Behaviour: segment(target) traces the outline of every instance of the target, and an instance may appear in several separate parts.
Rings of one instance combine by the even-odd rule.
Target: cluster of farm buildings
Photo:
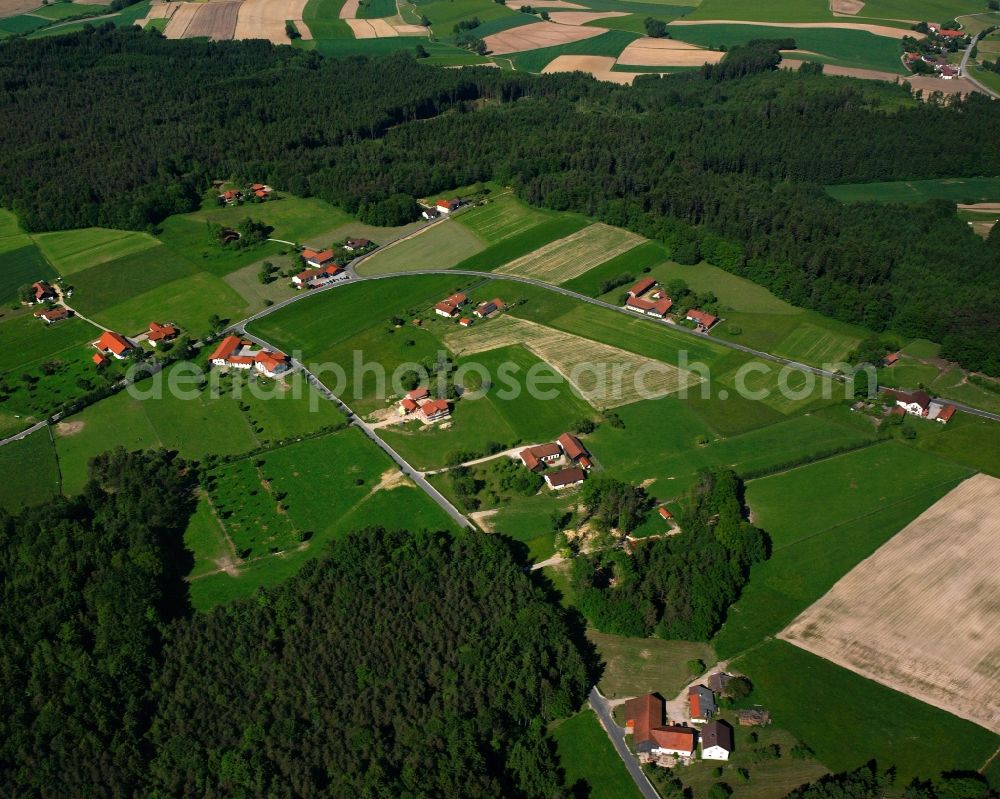
[[[449,402],[445,399],[431,398],[428,387],[418,387],[408,392],[406,396],[397,404],[397,412],[402,417],[408,417],[417,413],[425,423],[429,424],[449,418],[451,413]]]
[[[460,326],[469,327],[474,323],[472,317],[479,319],[486,319],[506,309],[505,303],[498,298],[481,302],[473,309],[470,316],[462,316],[462,308],[470,302],[466,294],[458,292],[436,303],[434,307],[435,313],[439,316],[450,319],[459,318]]]
[[[551,490],[561,490],[579,485],[585,480],[586,472],[592,468],[591,454],[579,439],[568,432],[560,435],[556,441],[525,448],[518,453],[519,458],[525,467],[534,472],[544,472],[544,480]],[[557,464],[562,467],[550,473],[546,467]]]
[[[715,718],[719,712],[715,694],[722,693],[731,675],[719,672],[709,676],[707,685],[693,685],[689,687],[686,706],[687,714],[682,718],[666,719],[667,704],[657,694],[648,694],[628,700],[625,704],[625,732],[632,735],[632,745],[641,762],[666,767],[689,764],[695,760],[699,749],[703,760],[727,761],[734,750],[734,729],[729,723]],[[740,711],[739,715],[740,725],[755,725],[770,722],[768,711]]]
[[[421,214],[425,220],[430,220],[435,219],[443,215],[448,215],[459,208],[464,204],[462,200],[457,197],[452,199],[440,199],[436,201],[434,205],[429,205],[425,207]]]
[[[629,289],[624,307],[631,311],[658,319],[666,319],[674,304],[663,288],[659,286],[654,278],[648,277],[640,280]],[[709,330],[719,321],[716,316],[697,309],[688,309],[685,314],[685,319],[695,324],[697,330],[704,332]]]
[[[298,254],[305,269],[292,276],[292,285],[299,289],[319,288],[332,282],[349,279],[350,275],[346,270],[346,265],[351,258],[371,250],[377,245],[365,238],[349,238],[336,249],[332,247],[321,250],[305,248]]]
[[[227,190],[219,194],[218,198],[220,202],[226,205],[236,205],[248,200],[265,201],[269,199],[273,191],[271,187],[265,184],[259,183],[252,183],[246,190],[233,189]]]
[[[930,23],[926,26],[927,38],[918,43],[914,42],[904,55],[904,60],[910,71],[917,71],[918,62],[931,68],[942,79],[949,80],[961,77],[962,73],[960,65],[948,63],[948,54],[956,52],[967,41],[967,34],[959,30],[947,29],[937,23]]]

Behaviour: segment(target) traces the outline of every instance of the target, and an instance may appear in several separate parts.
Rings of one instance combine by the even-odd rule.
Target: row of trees
[[[213,176],[245,173],[300,195],[317,195],[381,225],[404,221],[414,214],[413,198],[489,179],[511,186],[531,204],[589,214],[665,242],[676,260],[690,264],[704,258],[767,287],[783,298],[842,320],[940,341],[946,355],[972,368],[1000,374],[1000,249],[974,235],[947,202],[908,206],[837,203],[821,189],[825,184],[1000,174],[1000,149],[986,146],[1000,126],[1000,106],[976,94],[946,105],[908,102],[905,88],[771,69],[779,42],[759,42],[737,49],[709,72],[641,77],[629,88],[570,74],[536,76],[492,70],[427,70],[408,55],[338,60],[259,42],[164,41],[155,33],[93,29],[58,37],[0,43],[0,111],[8,122],[0,162],[0,203],[13,208],[31,231],[98,225],[144,229],[175,212],[192,210]],[[323,115],[302,115],[301,107],[325,109]]]

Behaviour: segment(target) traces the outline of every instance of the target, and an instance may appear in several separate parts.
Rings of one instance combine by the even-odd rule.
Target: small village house
[[[641,279],[630,288],[628,292],[628,296],[634,298],[640,297],[656,285],[655,278],[647,277]]]
[[[704,723],[709,721],[715,716],[717,709],[714,694],[710,689],[702,685],[690,686],[688,696],[690,712],[690,722],[695,723]]]
[[[898,353],[888,353],[883,359],[883,366],[890,367],[894,365],[898,362],[900,357]]]
[[[500,311],[504,310],[505,304],[498,298],[493,299],[479,304],[473,312],[475,316],[481,319],[486,318]]]
[[[429,399],[419,407],[424,418],[425,422],[429,423],[449,417],[451,412],[448,401],[443,399]]]
[[[328,249],[317,251],[307,248],[302,250],[300,256],[308,266],[318,269],[325,267],[334,261],[335,255],[332,249]]]
[[[945,406],[938,412],[934,418],[934,420],[942,424],[947,424],[956,412],[956,407],[950,404]]]
[[[108,359],[100,353],[95,353],[92,357],[93,363],[99,367],[103,367],[108,363]]]
[[[43,310],[35,311],[34,316],[40,319],[49,325],[68,319],[72,315],[72,311],[64,307],[56,307]]]
[[[293,276],[292,283],[299,288],[308,287],[314,287],[326,283],[343,272],[343,268],[334,263],[330,263],[323,267],[313,268],[305,270]]]
[[[459,322],[460,326],[467,328],[473,325],[473,319],[466,317],[462,317]]]
[[[924,417],[928,415],[931,404],[931,398],[927,393],[921,390],[910,392],[890,390],[886,392],[888,397],[894,400],[896,406],[902,409],[905,413],[917,416]]]
[[[571,467],[552,473],[545,474],[545,480],[550,489],[557,490],[561,490],[584,483],[585,475],[583,469],[576,467]]]
[[[664,725],[664,701],[651,693],[628,700],[625,704],[626,732],[633,735],[633,748],[640,758],[648,762],[662,755],[678,757],[684,760],[690,759],[696,751],[697,731],[691,728],[674,725]]]
[[[105,354],[109,354],[119,360],[125,359],[134,349],[132,342],[122,335],[112,331],[105,331],[101,336],[94,344],[95,348],[101,353]]]
[[[440,216],[440,212],[435,208],[428,208],[422,211],[421,216],[426,220],[432,220],[437,218]]]
[[[435,209],[441,214],[448,214],[460,207],[461,201],[457,198],[452,199],[441,199],[436,202]]]
[[[707,724],[701,731],[701,759],[727,761],[734,750],[734,730],[727,722],[715,720]]]
[[[686,319],[695,323],[698,330],[703,331],[707,331],[719,321],[717,317],[697,309],[690,309],[686,315]]]
[[[180,332],[177,327],[169,323],[159,323],[155,322],[150,322],[147,337],[147,341],[154,347],[158,346],[159,341],[165,342],[175,340]]]
[[[34,296],[33,303],[27,304],[37,304],[57,299],[57,293],[54,287],[46,281],[42,280],[32,284],[33,296]]]
[[[564,433],[558,437],[557,442],[567,458],[589,468],[590,464],[589,458],[591,454],[577,437],[569,433]],[[585,465],[582,461],[586,461]]]
[[[400,416],[406,416],[419,409],[419,405],[413,400],[407,397],[398,402],[397,411]]]
[[[669,521],[673,518],[671,512],[664,506],[660,506],[657,510],[658,514],[666,521]]]
[[[530,470],[535,471],[542,469],[548,463],[558,460],[562,454],[560,447],[554,443],[546,443],[521,450],[518,455],[523,464]]]
[[[348,238],[343,248],[349,252],[354,252],[358,250],[366,249],[373,244],[370,240],[363,238]]]

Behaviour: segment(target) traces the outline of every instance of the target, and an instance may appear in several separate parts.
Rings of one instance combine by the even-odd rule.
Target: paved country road
[[[972,38],[969,45],[964,52],[960,65],[960,73],[976,86],[982,92],[995,99],[1000,99],[1000,94],[983,84],[970,75],[967,68],[967,64],[971,56],[971,51],[977,44],[982,34],[980,33]]]
[[[502,280],[535,286],[654,325],[665,326],[675,332],[710,341],[720,346],[746,353],[755,357],[818,376],[843,381],[844,375],[821,369],[734,342],[717,338],[680,325],[638,314],[624,308],[565,288],[528,277],[469,270],[442,269],[438,270],[429,269],[364,276],[357,275],[354,268],[361,258],[351,264],[351,277],[308,292],[304,292],[231,325],[226,331],[243,333],[247,324],[265,317],[279,309],[317,294],[335,289],[341,286],[363,281],[386,280],[405,276],[422,275],[453,275],[479,278],[484,282],[491,280]],[[934,397],[935,401],[952,404],[959,410],[969,414],[1000,422],[1000,414],[973,407],[950,399]]]
[[[644,799],[660,799],[657,792],[643,772],[637,759],[628,748],[625,741],[625,730],[615,722],[612,713],[613,706],[600,692],[595,685],[590,691],[588,699],[591,707],[597,715],[601,724],[615,748]]]

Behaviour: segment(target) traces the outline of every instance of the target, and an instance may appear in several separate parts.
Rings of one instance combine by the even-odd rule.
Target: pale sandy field
[[[790,23],[768,22],[754,22],[738,20],[675,20],[667,24],[671,27],[681,27],[687,25],[706,25],[719,24],[742,25],[765,25],[769,27],[792,28],[829,28],[866,31],[878,35],[899,39],[909,36],[913,36],[914,32],[910,30],[874,24],[847,22]]]
[[[601,12],[579,11],[555,11],[550,14],[550,21],[560,24],[567,25],[583,25],[589,22],[596,21],[601,19],[625,16],[629,16],[629,12],[621,12],[609,11]]]
[[[706,49],[675,40],[648,38],[644,37],[629,44],[618,57],[618,62],[624,65],[647,66],[699,66],[705,63],[717,63],[725,54],[721,52]]]
[[[594,223],[571,235],[545,245],[529,254],[516,259],[496,269],[495,273],[528,277],[555,284],[566,282],[646,241],[643,237],[628,231],[601,223]]]
[[[359,0],[346,0],[340,11],[339,16],[342,19],[351,19],[356,17],[359,6]]]
[[[457,355],[468,355],[514,345],[522,345],[551,366],[571,383],[585,400],[597,409],[617,407],[645,398],[659,398],[676,392],[684,386],[695,386],[700,380],[699,376],[673,366],[656,362],[624,350],[508,315],[504,315],[487,323],[465,329],[455,326],[455,332],[445,335],[446,346]],[[641,381],[637,384],[633,376],[640,370]]]
[[[163,32],[164,36],[169,39],[179,39],[183,37],[189,25],[203,5],[199,3],[178,3]]]
[[[244,0],[240,8],[235,28],[234,39],[265,39],[277,44],[287,44],[289,40],[285,32],[286,19],[297,23],[302,20],[302,13],[307,0]],[[298,28],[305,38],[306,31],[302,28]]]
[[[0,0],[0,18],[14,16],[34,10],[41,6],[40,0]]]
[[[539,21],[485,37],[485,42],[489,51],[496,55],[520,52],[579,41],[606,33],[605,28],[562,25],[550,22]]]
[[[964,481],[837,582],[831,590],[793,621],[779,636],[797,646],[894,689],[1000,733],[1000,561],[1000,480],[981,474]]]
[[[1000,212],[1000,203],[992,202],[982,202],[984,203],[962,204],[957,204],[958,209],[965,210],[985,212]]]
[[[530,3],[534,8],[547,9],[584,10],[588,7],[565,0],[545,0],[542,2],[532,2]]]
[[[833,14],[839,16],[853,16],[858,14],[863,8],[865,3],[860,0],[830,0],[830,8]]]
[[[892,82],[899,82],[903,77],[890,72],[823,64],[823,72],[827,75],[851,77]],[[792,69],[797,69],[805,62],[798,59],[782,59],[781,68]],[[932,78],[937,83],[948,83],[936,78]],[[802,51],[794,51],[800,55]]]
[[[587,73],[600,80],[612,82],[629,86],[640,73],[624,72],[613,72],[612,68],[616,62],[615,57],[601,56],[560,55],[543,68],[542,72],[546,74],[578,71]]]

